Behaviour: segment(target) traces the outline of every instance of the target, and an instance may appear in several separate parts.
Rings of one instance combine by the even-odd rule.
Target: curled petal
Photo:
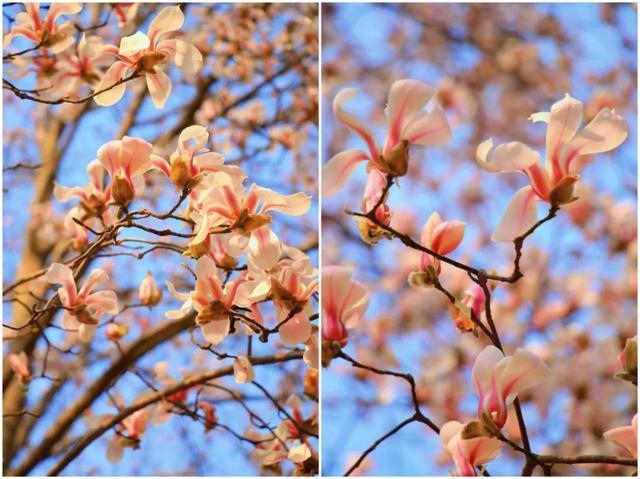
[[[289,195],[281,195],[271,189],[255,186],[252,189],[260,199],[264,200],[264,205],[262,211],[264,214],[268,211],[278,211],[293,216],[300,216],[306,214],[310,207],[311,203],[311,197],[303,192],[300,192]]]
[[[203,58],[201,52],[193,44],[177,39],[160,41],[156,50],[166,52],[171,57],[172,57],[177,67],[187,76],[196,74],[203,68]]]
[[[154,106],[158,109],[162,109],[171,93],[172,85],[170,78],[163,72],[156,72],[154,73],[146,73],[145,76],[146,81]]]
[[[184,15],[180,7],[176,6],[164,7],[152,21],[148,30],[148,35],[152,46],[156,45],[160,36],[165,33],[172,32],[180,29],[184,22]]]
[[[506,404],[510,404],[521,391],[536,386],[545,380],[549,376],[550,372],[549,368],[534,354],[519,347],[512,357],[510,357],[507,365],[501,372],[498,382],[499,387]]]
[[[64,299],[61,295],[61,300],[64,304],[65,302],[74,303],[77,295],[77,290],[74,278],[73,273],[69,267],[60,263],[53,263],[49,268],[45,276],[46,281],[53,284],[58,284],[62,285],[61,291],[64,291]]]
[[[536,207],[538,199],[531,186],[527,186],[517,191],[509,204],[503,216],[495,230],[491,239],[496,242],[511,242],[529,230],[537,221],[537,214]]]
[[[110,88],[94,97],[94,101],[100,106],[111,106],[118,102],[123,96],[126,90],[126,83],[122,83],[116,86],[113,86],[119,81],[123,79],[128,67],[124,62],[118,61],[111,65],[102,78],[100,82],[95,88],[96,92]]]
[[[481,398],[480,402],[481,404],[485,392],[490,388],[492,381],[494,370],[496,366],[504,357],[503,353],[496,347],[491,345],[483,349],[477,356],[472,372],[473,387],[475,391]]]
[[[618,427],[605,432],[603,435],[605,439],[615,444],[624,449],[627,454],[634,458],[637,458],[637,413],[633,418],[631,426]]]
[[[371,158],[378,158],[379,152],[375,140],[370,130],[359,120],[353,115],[349,113],[342,108],[342,105],[354,97],[358,92],[358,90],[353,88],[347,88],[340,91],[336,96],[333,103],[333,107],[334,113],[338,121],[342,123],[362,138],[366,142]]]
[[[150,168],[151,164],[150,154],[153,148],[151,144],[139,138],[125,136],[121,141],[120,162],[120,166],[127,171],[130,177],[140,175],[144,173]]]
[[[491,138],[479,144],[476,153],[476,162],[484,169],[491,172],[518,171],[524,170],[535,164],[540,162],[539,154],[521,142],[512,142],[501,144],[495,147]]]
[[[106,313],[117,314],[119,310],[117,297],[115,291],[100,291],[87,296],[86,305],[94,311],[95,316],[99,317]]]
[[[209,132],[205,127],[198,125],[193,125],[184,129],[179,135],[178,144],[179,150],[183,153],[192,154],[204,148],[209,138]],[[222,162],[224,161],[224,157],[222,157]]]
[[[163,158],[157,155],[153,154],[150,157],[150,168],[157,169],[161,171],[165,176],[170,177],[170,166],[168,162]]]
[[[567,174],[571,173],[570,170],[571,161],[578,156],[583,155],[602,153],[609,151],[621,145],[626,139],[628,135],[628,128],[626,122],[622,116],[607,108],[600,111],[593,120],[580,131],[574,137],[564,149],[561,154],[561,166]]]
[[[546,142],[547,167],[549,172],[556,175],[562,170],[559,161],[559,155],[561,150],[573,137],[579,128],[583,118],[583,107],[581,102],[566,94],[563,99],[553,104],[548,119]]]
[[[354,168],[360,163],[369,160],[369,156],[363,151],[354,149],[343,151],[337,154],[324,165],[322,172],[322,194],[326,196],[335,194],[341,189],[348,180],[352,173]]]
[[[385,109],[388,125],[388,133],[384,148],[385,153],[396,145],[403,139],[408,139],[406,135],[403,135],[405,129],[419,112],[423,109],[425,105],[431,98],[435,92],[434,88],[422,82],[409,79],[404,79],[393,82],[389,92],[387,109]]]
[[[402,131],[402,139],[406,139],[410,143],[425,146],[439,146],[448,143],[451,139],[452,133],[444,111],[440,105],[434,105],[429,111],[417,113],[405,126]]]
[[[138,31],[133,35],[127,36],[122,38],[120,44],[119,51],[119,55],[126,57],[130,56],[141,51],[148,49],[150,46],[150,39],[142,32]]]

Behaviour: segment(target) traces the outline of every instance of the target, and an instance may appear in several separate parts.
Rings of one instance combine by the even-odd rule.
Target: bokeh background
[[[66,186],[85,185],[88,181],[85,169],[103,143],[125,135],[141,137],[155,145],[154,152],[169,158],[182,128],[196,123],[207,127],[211,133],[209,149],[225,154],[227,163],[241,166],[248,175],[247,187],[253,182],[285,194],[303,191],[314,197],[312,207],[307,216],[296,218],[275,214],[273,228],[285,244],[303,248],[317,265],[318,202],[317,197],[317,29],[317,5],[184,4],[185,23],[178,36],[197,45],[205,58],[205,67],[196,78],[187,79],[173,66],[169,72],[174,89],[163,111],[155,109],[141,81],[129,83],[125,97],[115,107],[99,108],[91,100],[79,107],[49,106],[22,100],[4,91],[3,168],[3,278],[5,286],[13,283],[28,241],[34,241],[37,256],[43,266],[74,256],[61,220],[72,203],[60,204],[50,194],[34,199],[34,182],[39,168],[15,168],[15,164],[40,165],[42,141],[52,129],[61,128],[58,144],[60,159],[52,179]],[[255,475],[261,470],[248,456],[253,448],[220,428],[206,432],[201,424],[185,416],[174,416],[162,425],[149,427],[138,451],[126,450],[123,460],[115,466],[106,460],[106,444],[113,431],[96,441],[63,471],[66,475]],[[63,410],[119,355],[115,345],[105,338],[105,329],[99,329],[89,348],[74,344],[63,331],[47,328],[48,340],[66,352],[49,349],[47,375],[61,380],[60,384],[45,378],[34,379],[25,394],[24,408],[32,411],[43,405],[42,415],[35,423],[26,438],[16,435],[13,465],[19,463],[40,440]],[[195,262],[170,251],[158,250],[138,260],[126,255],[97,258],[90,265],[107,269],[122,305],[136,303],[138,286],[149,270],[164,290],[164,302],[152,309],[133,308],[120,315],[117,320],[130,328],[123,347],[150,329],[168,321],[163,312],[178,308],[182,304],[168,294],[163,283],[170,278],[181,292],[192,288],[191,274],[181,263],[194,267]],[[137,371],[149,374],[158,361],[170,361],[170,372],[178,381],[185,372],[211,370],[232,364],[232,359],[218,360],[213,354],[196,348],[186,330],[150,352],[136,365]],[[165,4],[140,4],[137,16],[121,28],[109,4],[86,5],[74,21],[84,27],[107,23],[88,32],[117,45],[122,36],[146,30],[150,22]],[[302,380],[307,367],[301,360],[256,369],[256,379],[283,403],[291,393],[304,398]],[[252,423],[245,410],[225,393],[209,388],[201,393],[200,399],[209,398],[216,407],[219,421],[241,435]],[[115,413],[107,394],[121,396],[127,404],[149,388],[134,374],[127,371],[108,391],[104,391],[90,409],[93,415]],[[147,174],[146,195],[132,207],[150,207],[159,212],[167,211],[178,200],[172,184],[158,172]],[[248,405],[274,428],[284,418],[261,391],[250,384],[239,386],[230,377],[219,382],[244,397]],[[69,446],[89,428],[80,417],[51,456],[37,466],[31,474],[45,475]],[[34,73],[15,80],[19,67],[5,62],[4,75],[26,90],[44,86]],[[219,353],[245,354],[247,341],[244,332],[228,337],[219,348]],[[268,345],[254,340],[253,354],[260,356],[284,350],[275,334]],[[31,365],[34,377],[41,372],[47,345],[42,338],[37,342]],[[5,33],[23,5],[3,5]],[[8,325],[21,306],[6,301],[2,312]],[[17,52],[34,44],[16,39],[8,50]],[[315,401],[303,400],[305,418],[315,410]],[[265,319],[272,327],[275,323],[273,309],[264,308]],[[126,231],[123,236],[149,238],[144,231]],[[162,226],[186,232],[179,223],[166,223]],[[191,390],[188,401],[195,402],[196,390]],[[47,5],[40,6],[44,16]]]
[[[473,160],[477,144],[491,136],[497,142],[519,140],[543,152],[545,126],[526,121],[531,113],[547,110],[567,92],[584,103],[587,122],[603,107],[612,107],[626,118],[630,133],[626,142],[612,153],[585,159],[577,200],[525,242],[522,278],[515,286],[497,286],[492,310],[508,353],[521,345],[539,354],[554,372],[545,384],[520,396],[534,452],[555,454],[620,453],[601,438],[606,429],[629,424],[636,409],[636,387],[612,377],[621,368],[616,359],[626,339],[636,334],[637,98],[637,12],[634,4],[323,4],[322,85],[323,163],[344,148],[363,148],[362,141],[334,119],[331,104],[338,90],[355,86],[363,91],[345,107],[367,122],[381,142],[385,131],[383,110],[390,84],[397,79],[411,78],[439,86],[438,101],[446,108],[454,139],[445,147],[411,150],[410,172],[391,190],[392,226],[419,239],[421,227],[434,210],[446,220],[459,219],[467,223],[464,242],[451,256],[475,266],[510,273],[514,246],[492,243],[489,238],[513,193],[529,181],[519,173],[495,175],[480,170]],[[466,421],[475,415],[477,400],[470,383],[470,366],[488,340],[458,333],[450,319],[445,298],[435,290],[409,288],[406,275],[419,267],[418,256],[397,242],[383,241],[372,247],[362,242],[351,218],[343,213],[343,207],[359,210],[366,174],[361,166],[341,194],[322,199],[322,264],[352,264],[357,279],[366,285],[372,298],[365,319],[351,334],[346,351],[364,364],[412,373],[417,379],[422,408],[439,426],[451,419]],[[405,381],[359,372],[338,359],[322,371],[322,468],[324,475],[341,475],[374,440],[413,413]],[[366,475],[446,475],[453,467],[442,450],[437,436],[423,424],[413,423],[379,446],[357,471]],[[519,475],[524,461],[504,447],[501,457],[487,466],[492,475]],[[554,475],[624,474],[624,468],[596,466],[554,466]],[[467,276],[443,265],[442,283],[459,298],[471,284]],[[517,440],[518,430],[513,410],[506,431]]]

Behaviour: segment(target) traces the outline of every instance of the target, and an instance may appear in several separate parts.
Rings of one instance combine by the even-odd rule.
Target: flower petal
[[[286,346],[293,347],[308,340],[311,334],[312,330],[311,324],[308,317],[303,313],[298,313],[279,327],[279,333],[282,343]],[[284,310],[282,321],[290,313]]]
[[[167,52],[173,59],[177,67],[187,76],[193,75],[199,72],[203,66],[203,58],[199,49],[190,43],[177,39],[172,39],[170,40],[164,40],[158,43],[157,50]]]
[[[406,139],[411,144],[415,144],[425,146],[436,146],[443,145],[450,141],[452,133],[444,111],[440,105],[435,104],[428,112],[418,112],[404,127],[401,134],[402,139]]]
[[[510,404],[521,391],[528,388],[536,386],[547,378],[550,374],[550,369],[534,354],[519,347],[510,359],[507,365],[501,372],[500,377],[497,378],[498,385],[505,400],[506,404]]]
[[[176,6],[163,8],[152,21],[148,30],[148,35],[153,46],[157,44],[159,38],[162,34],[175,31],[180,29],[184,22],[184,15],[180,7]]]
[[[364,151],[352,149],[343,151],[337,154],[324,165],[322,172],[322,194],[326,196],[332,195],[338,192],[348,180],[352,173],[354,168],[361,162],[369,160],[369,156]]]
[[[548,121],[546,137],[546,142],[547,170],[557,176],[559,171],[562,171],[559,162],[559,155],[561,150],[572,138],[579,128],[583,118],[583,107],[581,102],[566,94],[564,98],[552,105]]]
[[[370,130],[359,120],[353,115],[342,108],[342,105],[351,99],[357,94],[359,90],[354,88],[347,88],[340,91],[336,96],[333,103],[333,110],[335,115],[338,120],[362,138],[367,145],[371,158],[376,159],[379,155],[379,151],[374,138]]]
[[[465,230],[465,223],[460,221],[448,221],[440,224],[434,229],[431,246],[433,250],[443,255],[445,255],[451,252],[457,248],[463,239]]]
[[[536,207],[538,199],[531,186],[526,186],[516,192],[509,204],[503,216],[495,230],[491,239],[495,242],[511,242],[516,238],[528,231],[537,222],[537,212]]]
[[[422,82],[409,79],[402,79],[394,82],[391,87],[389,93],[387,106],[385,110],[388,126],[388,132],[384,147],[385,153],[399,143],[401,139],[406,139],[402,134],[404,129],[418,112],[420,112],[435,93],[435,88]]]
[[[270,229],[267,224],[253,231],[249,240],[248,248],[250,261],[256,266],[261,269],[268,270],[278,262],[281,254],[281,244],[279,239],[274,232]]]
[[[145,73],[145,78],[154,106],[158,109],[162,109],[171,93],[172,85],[170,78],[163,72],[158,72],[154,73]]]
[[[201,326],[201,331],[205,340],[213,345],[217,345],[228,335],[230,327],[230,323],[229,319],[224,319],[220,320],[214,320],[207,323]]]
[[[512,142],[501,144],[495,147],[491,138],[479,144],[476,153],[476,161],[480,167],[491,172],[518,171],[525,170],[541,160],[539,154],[526,145],[520,142]]]
[[[111,65],[107,71],[106,71],[101,80],[94,90],[96,92],[112,87],[104,92],[94,96],[94,101],[100,106],[111,106],[118,102],[123,96],[126,90],[126,83],[122,83],[116,86],[111,87],[123,78],[128,67],[124,62],[118,61]]]
[[[147,49],[150,47],[150,39],[142,32],[138,31],[133,35],[127,36],[122,38],[120,42],[119,51],[119,55],[124,57],[128,57]]]

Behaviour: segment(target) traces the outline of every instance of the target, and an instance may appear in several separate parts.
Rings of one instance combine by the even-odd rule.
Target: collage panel
[[[322,235],[322,277],[321,472],[323,476],[630,475],[637,469],[637,4],[323,3],[322,8]]]
[[[74,476],[308,476],[318,474],[318,318],[319,206],[318,195],[318,3],[8,3],[3,5],[3,476],[69,475]]]

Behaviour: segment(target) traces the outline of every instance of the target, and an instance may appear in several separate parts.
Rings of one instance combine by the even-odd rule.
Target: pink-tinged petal
[[[443,449],[449,453],[450,453],[448,446],[450,442],[463,428],[463,424],[457,421],[450,421],[441,426],[439,436]]]
[[[566,94],[564,98],[552,105],[548,121],[546,140],[547,170],[552,177],[556,179],[562,176],[562,168],[560,164],[560,154],[561,150],[573,137],[579,128],[583,118],[583,107],[581,102]]]
[[[282,195],[270,189],[256,186],[252,189],[258,197],[265,202],[262,210],[263,214],[269,211],[278,211],[291,216],[300,216],[306,214],[310,207],[311,203],[311,197],[303,192],[300,192],[289,195]]]
[[[177,67],[187,76],[196,74],[203,68],[203,58],[201,52],[193,44],[177,39],[172,39],[170,40],[164,40],[158,43],[157,50],[165,52],[172,57]]]
[[[243,384],[253,381],[254,377],[254,372],[252,364],[246,356],[238,356],[235,360],[233,365],[234,373],[234,378],[236,383]]]
[[[98,191],[102,191],[104,186],[104,174],[105,170],[99,160],[95,159],[88,164],[86,169],[90,182],[94,189]]]
[[[91,271],[91,272],[87,278],[84,282],[79,292],[79,297],[85,297],[89,293],[95,289],[102,284],[106,283],[109,279],[107,273],[103,270],[98,268]]]
[[[428,248],[431,248],[435,231],[443,222],[438,212],[433,212],[429,217],[427,221],[423,227],[421,234],[421,241],[422,245]]]
[[[440,254],[444,255],[448,254],[457,248],[463,239],[465,230],[465,223],[460,221],[448,221],[440,224],[434,229],[431,244],[432,249]]]
[[[340,152],[328,161],[324,166],[322,172],[322,194],[326,196],[332,195],[338,192],[345,184],[348,180],[356,166],[360,163],[369,160],[369,156],[364,151],[352,149]]]
[[[6,358],[8,363],[15,373],[20,377],[22,381],[27,381],[31,375],[29,369],[29,360],[25,352],[21,351],[19,354],[11,353]]]
[[[78,327],[78,337],[81,341],[85,343],[89,343],[94,337],[97,325],[93,325],[81,323]]]
[[[184,15],[179,6],[164,7],[152,21],[148,30],[148,35],[154,47],[157,43],[159,38],[162,34],[179,30],[182,26],[184,22]]]
[[[308,317],[303,313],[299,313],[295,315],[285,323],[279,327],[279,333],[282,343],[286,346],[293,347],[308,340],[312,331],[312,327]],[[280,315],[281,316],[280,320],[284,320],[289,313],[287,311],[283,311]]]
[[[327,317],[335,317],[348,328],[356,327],[368,306],[369,296],[367,290],[359,283],[351,279],[353,271],[350,267],[340,266],[329,266],[322,268],[321,275],[322,305],[323,311]]]
[[[145,73],[146,82],[154,105],[157,109],[162,109],[164,106],[171,93],[172,85],[170,78],[164,72],[157,72],[155,73]]]
[[[205,340],[215,346],[222,342],[229,333],[230,325],[229,319],[223,319],[221,320],[214,320],[207,323],[201,326],[201,331]]]
[[[209,132],[205,127],[198,125],[193,125],[184,129],[180,134],[178,140],[178,149],[180,153],[190,157],[196,152],[204,148],[209,138]],[[224,156],[223,159],[221,163],[224,161]]]
[[[117,297],[115,291],[99,291],[88,296],[86,300],[86,305],[93,310],[96,317],[99,317],[106,313],[115,314],[119,312]]]
[[[83,7],[82,3],[52,3],[48,10],[45,22],[49,28],[54,25],[56,20],[63,15],[74,15],[80,13]]]
[[[388,126],[388,132],[384,147],[384,152],[386,153],[403,139],[403,131],[416,114],[420,112],[435,93],[435,89],[429,85],[415,80],[403,79],[394,82],[391,87],[389,93],[387,106],[385,110]]]
[[[130,177],[141,175],[147,171],[151,165],[150,155],[153,148],[151,144],[139,138],[124,136],[121,141],[120,164],[128,175]]]
[[[106,455],[108,461],[112,464],[117,464],[121,461],[124,454],[124,449],[120,442],[120,437],[114,433],[108,440],[108,445]]]
[[[303,463],[305,461],[310,458],[312,454],[310,449],[306,444],[302,444],[295,447],[290,448],[288,455],[288,459],[293,462],[299,464]]]
[[[53,263],[49,268],[45,276],[46,281],[53,284],[58,284],[62,286],[66,294],[66,298],[70,304],[74,303],[77,296],[77,291],[73,273],[69,267],[60,263]]]
[[[551,190],[550,179],[546,169],[542,166],[540,162],[536,162],[524,170],[530,180],[533,190],[540,199],[548,200]]]
[[[198,280],[204,282],[209,293],[212,299],[220,301],[224,301],[224,295],[221,282],[219,278],[217,268],[212,258],[208,256],[202,256],[196,263],[196,276]]]
[[[539,154],[521,142],[512,142],[501,144],[495,147],[491,138],[479,144],[476,153],[476,161],[480,167],[491,172],[518,171],[524,170],[537,163],[541,163]]]
[[[168,162],[163,158],[154,154],[150,154],[150,168],[156,169],[161,171],[165,176],[170,177],[170,166]]]
[[[120,166],[120,148],[121,142],[118,140],[114,140],[106,143],[97,150],[97,158],[101,164],[108,172],[110,176],[114,177],[119,172]]]
[[[111,87],[119,81],[123,79],[128,68],[127,64],[119,61],[111,65],[102,78],[99,84],[95,87],[94,91],[97,92],[110,88],[109,90],[94,96],[94,101],[100,106],[110,106],[116,104],[123,96],[126,90],[126,83],[122,83],[112,88]]]
[[[139,31],[134,34],[129,36],[124,37],[121,39],[118,53],[122,56],[127,57],[131,56],[139,52],[146,50],[150,47],[150,39],[142,32]]]
[[[461,449],[471,465],[475,466],[479,466],[491,461],[498,457],[501,451],[502,443],[501,441],[495,438],[483,437],[478,437],[476,438],[460,440]]]
[[[281,244],[279,239],[269,226],[265,225],[253,231],[249,240],[248,248],[249,254],[249,258],[252,264],[261,269],[267,270],[274,266],[279,260],[281,253]]]
[[[230,167],[236,165],[224,165],[225,157],[221,154],[213,152],[209,152],[198,155],[193,158],[193,163],[198,171],[225,171],[224,168],[225,166]]]
[[[336,96],[333,103],[333,110],[337,120],[341,122],[364,140],[372,158],[375,162],[379,155],[379,151],[374,138],[370,130],[359,120],[353,115],[342,108],[343,104],[347,102],[355,96],[358,92],[358,90],[353,88],[347,88],[340,91]]]
[[[168,290],[170,294],[176,298],[181,301],[186,301],[190,299],[191,295],[188,293],[182,293],[176,290],[175,287],[172,282],[168,281],[166,281],[166,285]]]
[[[64,24],[57,28],[56,34],[62,38],[49,48],[52,54],[57,54],[61,53],[67,49],[75,43],[75,39],[73,33],[75,32],[75,28],[71,22],[65,22]]]
[[[570,168],[572,160],[581,155],[595,154],[607,152],[621,145],[626,139],[628,135],[628,128],[624,118],[608,108],[605,108],[600,111],[593,120],[577,133],[561,153],[561,166],[566,174],[571,174]]]
[[[423,146],[439,146],[448,143],[452,137],[452,133],[444,111],[440,105],[435,104],[428,112],[418,112],[404,127],[401,134],[401,138],[407,140],[411,144],[415,144]]]
[[[15,37],[22,36],[37,43],[40,43],[40,38],[34,31],[24,27],[20,26],[14,26],[10,32],[4,37],[3,42],[3,48],[7,48],[11,43]]]
[[[504,357],[503,353],[496,347],[491,345],[484,348],[477,357],[472,370],[472,379],[474,391],[482,398],[485,393],[490,389],[495,367]],[[481,399],[479,403],[483,403]]]
[[[86,199],[87,196],[84,188],[80,187],[66,187],[61,185],[57,183],[54,183],[54,196],[59,202],[64,203],[69,201],[74,198],[79,198],[82,200]]]
[[[511,242],[516,238],[528,231],[537,221],[537,214],[536,207],[538,199],[530,185],[517,191],[510,202],[503,216],[495,230],[491,239],[495,242]]]
[[[637,433],[637,413],[633,418],[631,426],[618,427],[605,432],[602,436],[607,440],[612,442],[625,450],[628,455],[634,458],[637,458],[637,444],[638,440]]]
[[[502,396],[506,404],[510,404],[521,391],[536,386],[550,376],[550,369],[534,354],[519,347],[507,364],[497,379],[499,388]]]

